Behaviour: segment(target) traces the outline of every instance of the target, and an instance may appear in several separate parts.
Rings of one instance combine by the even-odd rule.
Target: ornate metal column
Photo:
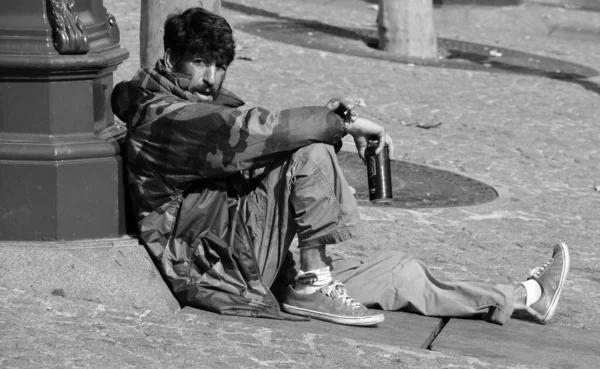
[[[119,31],[114,18],[108,14],[100,0],[0,0],[0,240],[15,240],[26,241],[113,238],[124,234],[124,220],[121,166],[118,145],[112,140],[106,140],[95,133],[114,123],[109,101],[113,85],[112,73],[129,54],[119,46]]]

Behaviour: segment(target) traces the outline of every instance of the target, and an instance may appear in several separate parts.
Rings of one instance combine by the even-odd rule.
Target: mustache
[[[194,87],[189,90],[190,92],[194,93],[198,92],[197,93],[208,95],[209,94],[214,94],[217,90],[215,86],[205,86],[201,87]]]
[[[192,75],[190,74],[178,72],[174,72],[170,73],[175,77],[175,84],[179,87],[192,93],[197,92],[201,94],[205,94],[212,93],[216,92],[217,88],[215,85],[210,85],[194,86],[190,86]]]

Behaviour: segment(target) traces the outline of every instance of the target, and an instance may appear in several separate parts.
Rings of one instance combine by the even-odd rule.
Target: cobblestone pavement
[[[369,226],[363,239],[351,241],[335,249],[360,258],[380,249],[402,249],[423,258],[444,278],[480,280],[490,282],[516,282],[525,278],[528,271],[549,258],[553,242],[564,241],[571,246],[573,255],[572,270],[554,324],[600,329],[600,318],[595,307],[600,298],[600,281],[595,272],[600,266],[599,238],[600,204],[600,133],[597,114],[600,96],[578,85],[541,77],[414,66],[307,49],[267,40],[241,32],[235,32],[239,58],[229,69],[226,85],[250,103],[273,109],[304,105],[322,104],[332,96],[364,96],[368,105],[360,114],[382,123],[395,139],[397,155],[400,159],[450,170],[507,190],[501,199],[482,206],[411,211],[398,209],[362,208],[362,213]],[[586,38],[548,37],[547,26],[568,28],[575,24],[591,24],[584,31],[595,32],[591,19],[600,30],[600,14],[525,4],[518,7],[456,7],[435,12],[438,36],[501,46],[565,60],[600,69],[600,44]],[[240,4],[295,18],[310,19],[347,27],[373,27],[376,12],[361,0],[304,1],[286,0],[235,0]],[[117,71],[118,77],[129,78],[137,67],[137,10],[132,4],[116,1],[106,1],[109,11],[126,16],[117,19],[121,25],[122,45],[131,51],[132,57]],[[222,13],[233,25],[270,18],[236,12],[224,7]],[[438,128],[426,130],[416,127],[415,122],[442,122]],[[344,149],[353,150],[352,142]]]
[[[305,368],[448,368],[453,366],[463,368],[524,368],[516,363],[491,363],[471,357],[451,357],[438,352],[421,349],[408,349],[389,344],[377,344],[363,340],[359,337],[341,337],[334,334],[316,334],[248,325],[215,315],[211,318],[186,313],[174,314],[156,314],[152,312],[112,307],[85,301],[70,301],[59,297],[39,298],[24,291],[0,289],[0,303],[4,308],[0,309],[0,368],[145,368]]]
[[[555,323],[584,328],[600,328],[600,320],[594,307],[600,296],[599,280],[595,272],[599,268],[598,233],[600,194],[596,187],[600,181],[599,165],[598,95],[577,85],[539,77],[420,67],[370,60],[274,43],[239,33],[238,43],[257,60],[236,62],[229,75],[229,87],[254,103],[275,107],[322,103],[332,95],[362,95],[369,105],[362,114],[382,123],[396,139],[396,151],[403,160],[445,168],[508,189],[503,199],[482,206],[415,211],[363,208],[363,214],[369,225],[365,239],[337,248],[358,256],[367,255],[375,250],[389,248],[409,251],[428,261],[442,277],[499,282],[514,282],[525,278],[528,271],[547,257],[552,243],[561,240],[571,245],[573,254],[572,270]],[[456,24],[450,21],[464,19],[455,14],[438,14],[440,36],[504,46],[600,68],[600,44],[586,40],[549,37],[531,29],[522,14],[538,19],[548,13],[537,13],[532,6],[492,9],[471,8],[477,20]],[[316,1],[298,11],[294,1],[265,0],[258,2],[264,9],[290,16],[322,20],[326,23],[347,26],[372,23],[374,15],[367,10],[336,8],[335,13]],[[410,124],[415,122],[442,123],[437,129],[422,130]],[[245,16],[226,12],[232,23],[246,21]],[[494,14],[505,21],[493,23]],[[247,5],[257,6],[255,2],[239,0]],[[568,18],[562,24],[576,21]]]
[[[600,131],[598,127],[599,94],[580,85],[533,76],[421,67],[305,49],[236,32],[239,59],[230,67],[226,86],[251,103],[274,109],[303,105],[322,105],[332,96],[363,96],[369,105],[360,114],[382,123],[394,138],[398,159],[448,169],[502,189],[503,197],[488,204],[471,207],[419,210],[361,208],[366,224],[364,237],[336,247],[336,251],[361,258],[381,249],[397,249],[413,253],[431,265],[435,274],[443,278],[509,283],[523,280],[530,269],[548,260],[554,242],[563,241],[570,245],[572,253],[571,273],[553,324],[599,330],[600,270]],[[290,332],[254,331],[219,320],[199,321],[182,315],[164,316],[117,310],[54,298],[31,297],[17,291],[0,290],[1,309],[0,358],[1,367],[31,367],[50,359],[48,367],[183,367],[258,367],[344,366],[349,361],[361,366],[390,367],[481,367],[489,364],[466,358],[451,358],[432,352],[415,352],[392,347],[369,347],[364,344],[325,337],[331,344],[318,346],[318,354],[310,343],[314,337],[296,337]],[[600,43],[592,37],[600,27],[600,14],[527,4],[518,7],[496,8],[457,8],[435,11],[438,36],[507,47],[600,68]],[[358,0],[234,0],[239,3],[296,18],[311,19],[342,26],[374,27],[375,13],[369,3]],[[115,81],[131,77],[139,64],[138,47],[139,2],[107,0],[104,6],[116,16],[121,32],[121,43],[132,55],[117,71]],[[269,19],[224,9],[222,14],[235,26],[243,22]],[[427,130],[418,128],[413,122],[442,122],[439,127]],[[19,332],[17,336],[8,336],[8,330]],[[353,151],[351,141],[344,149]]]

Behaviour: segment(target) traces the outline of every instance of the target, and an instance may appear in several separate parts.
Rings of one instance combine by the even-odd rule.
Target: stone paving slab
[[[423,349],[399,346],[393,343],[373,342],[359,334],[352,336],[340,336],[335,330],[314,332],[290,329],[295,323],[278,327],[261,326],[256,318],[248,318],[249,324],[242,319],[234,321],[215,314],[161,314],[149,310],[144,312],[58,297],[39,297],[23,291],[0,288],[0,367],[8,369],[53,368],[262,368],[444,368],[452,367],[469,368],[523,368],[514,361],[490,363],[473,357],[455,357]]]
[[[542,365],[558,368],[597,368],[600,361],[600,330],[586,330],[548,325],[544,326],[538,324],[512,319],[500,329],[482,321],[452,319],[444,328],[433,344],[431,349],[449,354],[465,355],[488,359],[510,359],[527,364]]]
[[[218,319],[224,321],[241,323],[251,326],[286,330],[298,335],[312,334],[321,335],[334,333],[337,337],[351,338],[358,337],[373,344],[383,344],[401,347],[422,348],[428,348],[443,326],[442,319],[433,317],[426,317],[414,314],[399,312],[385,312],[385,321],[376,327],[356,327],[340,325],[333,325],[329,323],[313,319],[307,322],[302,321],[296,322],[266,319],[250,319],[236,316],[220,315],[193,308],[185,307],[180,313],[195,315],[202,318],[211,319]]]
[[[114,239],[101,239],[74,241],[0,242],[0,286],[13,289],[30,290],[41,296],[53,295],[96,302],[106,304],[124,305],[143,310],[149,309],[165,312],[175,312],[179,310],[179,304],[175,299],[150,258],[145,248],[135,238],[123,237]]]

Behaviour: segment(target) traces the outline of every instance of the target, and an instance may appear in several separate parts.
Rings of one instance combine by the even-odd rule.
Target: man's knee
[[[332,145],[325,144],[321,143],[314,143],[299,149],[294,154],[294,159],[299,160],[306,159],[313,163],[319,167],[329,166],[333,165],[334,161],[337,164],[335,151]]]

